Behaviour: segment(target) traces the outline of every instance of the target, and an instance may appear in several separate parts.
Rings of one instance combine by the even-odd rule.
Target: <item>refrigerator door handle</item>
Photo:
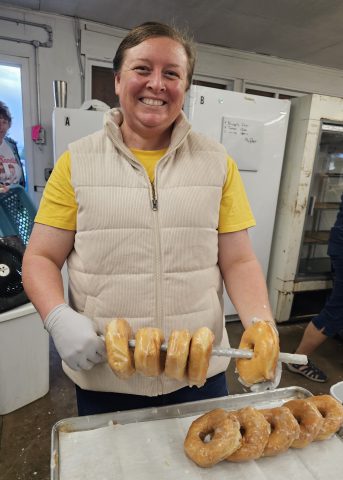
[[[309,205],[308,214],[309,216],[313,216],[314,212],[315,205],[316,201],[316,196],[311,196],[309,200]]]

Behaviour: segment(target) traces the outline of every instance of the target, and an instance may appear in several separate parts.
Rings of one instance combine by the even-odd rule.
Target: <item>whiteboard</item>
[[[252,171],[258,171],[258,168],[261,161],[262,150],[261,145],[263,141],[263,123],[259,121],[235,117],[223,116],[222,121],[221,142],[226,148],[226,149],[235,160],[238,166],[239,170]]]

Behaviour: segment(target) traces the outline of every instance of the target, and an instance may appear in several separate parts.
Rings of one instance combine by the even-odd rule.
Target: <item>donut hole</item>
[[[294,411],[293,413],[292,411],[293,415],[297,421],[299,425],[302,423],[302,420],[300,416],[295,414],[294,415]]]
[[[246,432],[246,428],[245,430],[244,426],[241,425],[240,427],[240,431],[242,438],[245,434]]]
[[[201,432],[199,435],[203,443],[210,443],[213,437],[215,432],[214,429],[212,429],[205,432]]]
[[[276,427],[275,422],[273,420],[269,421],[269,423],[271,432],[269,433],[273,433],[275,431]]]
[[[321,406],[316,405],[317,408],[322,416],[323,417],[325,418],[326,417],[328,413],[326,409],[321,407]]]

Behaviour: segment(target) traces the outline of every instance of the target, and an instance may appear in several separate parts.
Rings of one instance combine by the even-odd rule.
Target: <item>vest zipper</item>
[[[155,173],[155,178],[154,182],[151,182],[151,189],[152,197],[151,202],[153,214],[154,223],[155,239],[155,258],[156,262],[155,281],[155,323],[157,327],[163,330],[162,321],[163,317],[162,286],[162,258],[161,235],[158,214],[158,202],[156,188],[156,170]],[[159,385],[158,390],[159,395],[163,394],[163,384],[161,375],[158,379]]]
[[[155,187],[153,182],[151,182],[152,192],[152,209],[153,211],[157,211],[158,209],[158,202],[156,194]]]

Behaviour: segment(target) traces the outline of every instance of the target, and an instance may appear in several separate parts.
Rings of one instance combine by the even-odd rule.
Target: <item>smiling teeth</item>
[[[155,106],[162,106],[164,102],[161,100],[146,98],[142,98],[141,102],[142,101],[145,104]]]

